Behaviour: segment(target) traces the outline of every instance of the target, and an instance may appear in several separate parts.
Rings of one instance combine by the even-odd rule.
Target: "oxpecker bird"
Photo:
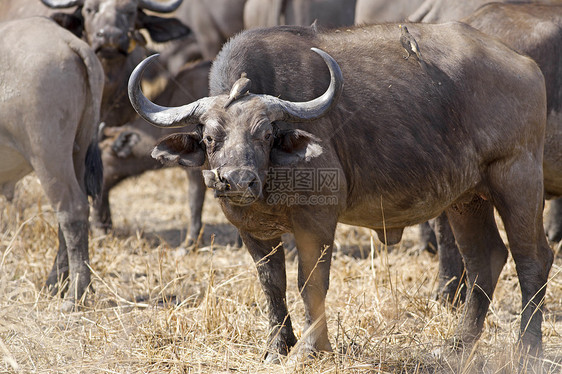
[[[407,55],[403,58],[407,60],[413,53],[417,57],[418,61],[422,61],[421,54],[418,44],[414,38],[409,32],[406,26],[400,25],[399,26],[401,29],[401,34],[400,41],[407,54]]]
[[[223,108],[226,108],[234,101],[244,95],[248,94],[251,85],[251,81],[247,77],[247,73],[243,72],[238,80],[234,84],[230,92],[229,97]]]
[[[417,42],[413,36],[409,32],[406,26],[402,25],[399,26],[401,30],[401,35],[400,40],[402,47],[406,50],[407,55],[402,57],[407,60],[411,55],[415,56],[423,71],[428,72],[427,66],[425,62],[422,58],[420,49]]]

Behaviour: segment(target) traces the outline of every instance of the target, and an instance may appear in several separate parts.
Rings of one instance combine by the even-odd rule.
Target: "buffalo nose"
[[[104,27],[95,32],[95,36],[98,41],[111,46],[119,46],[128,44],[128,38],[127,34],[120,29],[115,27]]]
[[[247,169],[232,169],[222,173],[221,178],[226,182],[227,186],[227,190],[233,191],[240,191],[251,190],[257,193],[258,185],[258,177],[254,171]]]

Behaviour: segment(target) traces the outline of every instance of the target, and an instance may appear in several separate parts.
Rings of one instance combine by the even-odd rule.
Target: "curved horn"
[[[41,0],[41,2],[45,5],[50,8],[56,9],[67,8],[83,5],[83,0]]]
[[[310,48],[322,57],[328,66],[331,78],[329,87],[322,95],[312,100],[305,102],[294,102],[286,101],[270,95],[263,95],[263,99],[267,104],[272,115],[271,121],[280,120],[291,122],[303,122],[313,120],[322,116],[336,103],[343,90],[343,78],[341,70],[337,63],[328,53],[316,48]]]
[[[214,100],[214,98],[205,97],[189,104],[178,107],[165,107],[153,103],[144,96],[140,86],[142,75],[147,66],[157,58],[160,54],[156,54],[146,58],[136,67],[129,78],[128,87],[128,91],[130,102],[137,113],[145,120],[153,125],[160,127],[183,127],[189,125],[198,124],[200,116],[204,114]]]
[[[175,11],[181,4],[183,0],[170,0],[166,2],[161,2],[153,0],[139,0],[139,7],[156,12],[163,13],[169,13]]]

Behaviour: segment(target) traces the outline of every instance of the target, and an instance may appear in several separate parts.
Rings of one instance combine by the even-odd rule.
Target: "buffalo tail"
[[[96,138],[88,147],[85,159],[85,166],[86,166],[84,178],[86,193],[94,199],[101,193],[103,181],[103,167],[101,155],[101,151]]]

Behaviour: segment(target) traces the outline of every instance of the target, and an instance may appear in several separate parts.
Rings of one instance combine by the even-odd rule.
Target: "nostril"
[[[255,178],[248,183],[248,187],[249,189],[253,189],[255,188],[257,184],[257,180]]]
[[[254,172],[245,170],[235,169],[227,172],[221,173],[220,177],[224,183],[226,190],[233,192],[242,192],[249,189],[253,191],[254,190],[259,189],[259,180]]]

